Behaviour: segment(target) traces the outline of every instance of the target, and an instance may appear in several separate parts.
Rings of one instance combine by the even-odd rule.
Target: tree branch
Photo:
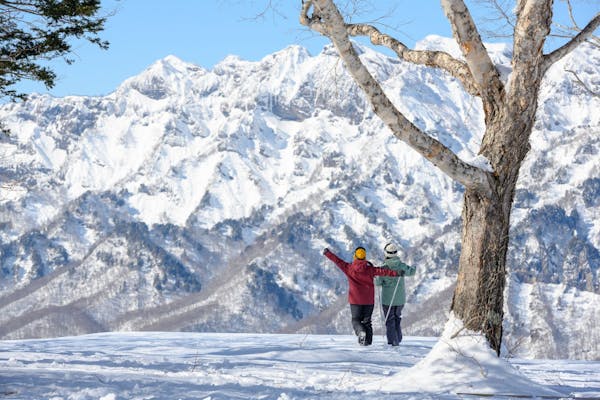
[[[18,12],[23,13],[40,16],[43,14],[36,11],[36,8],[32,5],[28,3],[17,2],[5,1],[1,1],[0,6],[9,10],[8,13],[12,12]]]
[[[600,13],[598,13],[579,33],[563,46],[544,56],[543,67],[545,73],[552,65],[571,52],[584,41],[591,36],[595,29],[600,26]]]
[[[385,94],[382,88],[369,72],[360,59],[349,38],[346,24],[336,6],[332,0],[306,0],[300,18],[301,23],[330,38],[344,62],[345,66],[356,82],[362,89],[371,103],[374,111],[390,129],[394,135],[414,149],[454,180],[485,195],[490,195],[489,174],[481,169],[464,162],[448,148],[440,142],[426,134],[408,120],[393,104]],[[313,15],[309,16],[311,5],[313,9]]]
[[[441,3],[445,13],[451,25],[454,37],[460,47],[467,64],[475,81],[479,88],[484,105],[484,109],[487,118],[490,114],[492,108],[496,108],[504,101],[504,86],[500,78],[500,74],[491,60],[469,11],[466,6],[463,0],[442,0]]]
[[[460,81],[467,92],[474,96],[479,96],[479,91],[477,86],[474,81],[470,71],[465,63],[456,59],[446,52],[434,51],[421,51],[410,49],[401,42],[394,38],[386,34],[382,34],[378,29],[371,25],[365,24],[346,24],[348,35],[353,36],[365,36],[369,38],[372,44],[384,46],[395,52],[399,58],[412,63],[442,69]],[[313,1],[304,1],[300,21],[304,26],[310,26],[314,30],[328,37],[326,29],[318,19],[318,13],[308,18],[308,13]]]
[[[580,86],[590,94],[595,97],[596,97],[600,98],[600,92],[597,92],[593,90],[584,82],[582,80],[577,74],[575,71],[571,70],[565,69],[565,71],[570,73],[573,74],[576,80]]]
[[[367,36],[370,40],[372,44],[385,46],[395,52],[399,58],[415,64],[427,66],[444,70],[452,76],[458,79],[469,94],[475,96],[479,95],[478,88],[474,81],[470,71],[465,63],[456,59],[446,52],[436,51],[422,51],[410,49],[398,40],[386,34],[382,34],[378,29],[371,25],[365,24],[348,24],[347,28],[349,36]]]

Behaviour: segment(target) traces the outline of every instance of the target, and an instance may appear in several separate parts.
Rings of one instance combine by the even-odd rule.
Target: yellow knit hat
[[[366,259],[366,250],[362,247],[357,247],[354,253],[354,257],[355,259],[364,260]]]

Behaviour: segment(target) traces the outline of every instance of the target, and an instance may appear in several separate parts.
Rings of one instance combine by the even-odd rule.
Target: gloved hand
[[[329,249],[328,248],[324,248],[323,253],[323,255],[327,254],[329,251]]]
[[[405,271],[399,271],[399,276],[405,276]]]

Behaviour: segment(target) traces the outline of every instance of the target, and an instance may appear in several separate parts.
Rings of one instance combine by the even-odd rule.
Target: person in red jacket
[[[352,318],[352,325],[355,333],[358,337],[358,341],[360,345],[367,346],[372,344],[373,333],[371,319],[374,307],[374,285],[373,278],[376,276],[398,276],[397,272],[389,269],[374,267],[372,263],[366,260],[366,250],[362,247],[357,247],[354,252],[354,258],[352,264],[341,259],[327,248],[324,249],[323,254],[329,259],[334,262],[337,267],[341,269],[347,277],[349,285],[349,291],[348,300],[350,305]]]

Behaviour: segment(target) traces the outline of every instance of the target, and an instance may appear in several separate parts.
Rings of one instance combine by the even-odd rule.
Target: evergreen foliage
[[[24,99],[25,95],[12,88],[14,84],[24,79],[43,82],[47,88],[53,88],[57,74],[49,67],[44,65],[44,61],[62,57],[69,65],[75,61],[67,56],[71,53],[72,39],[85,39],[103,49],[108,48],[109,43],[100,39],[98,35],[104,28],[106,16],[99,16],[100,0],[0,0],[0,96],[10,98],[11,100]]]

